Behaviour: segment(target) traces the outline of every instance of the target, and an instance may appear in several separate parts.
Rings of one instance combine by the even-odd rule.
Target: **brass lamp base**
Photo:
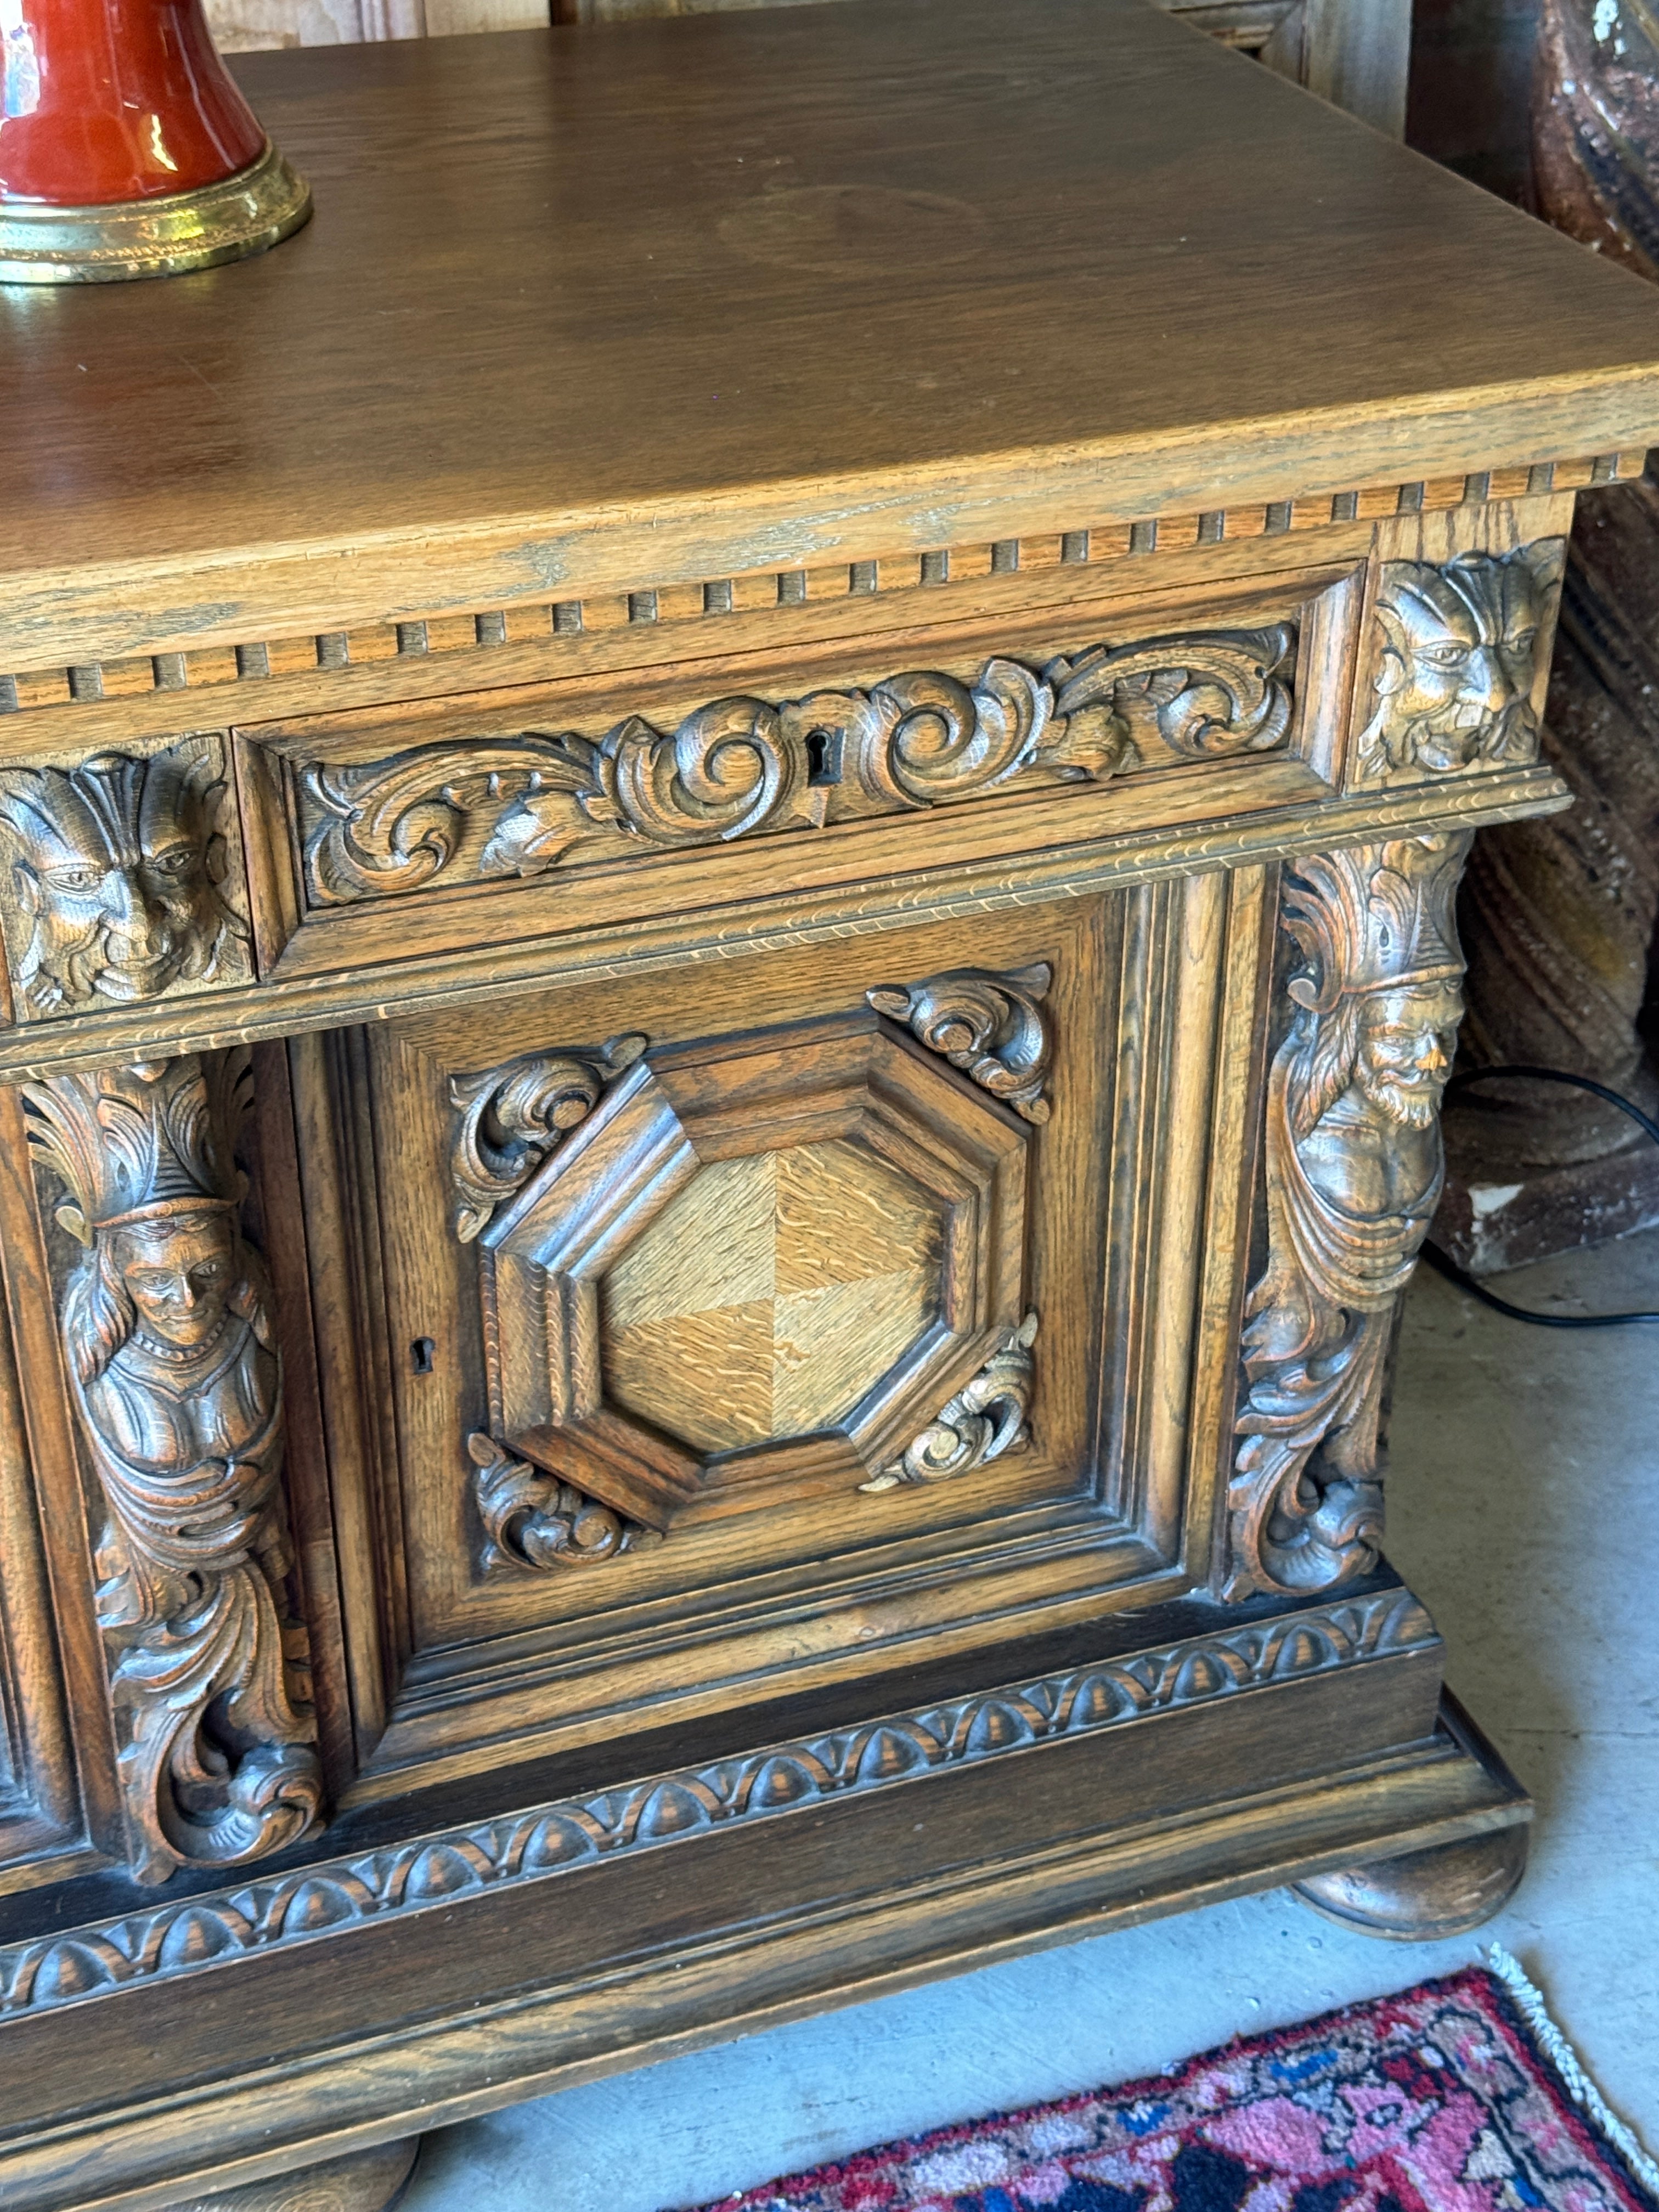
[[[262,252],[299,228],[312,213],[311,189],[269,141],[258,161],[228,179],[190,191],[137,201],[76,207],[0,200],[0,283],[80,283],[153,277],[199,270]]]

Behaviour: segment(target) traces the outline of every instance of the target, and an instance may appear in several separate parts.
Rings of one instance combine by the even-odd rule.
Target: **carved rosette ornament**
[[[555,1476],[512,1455],[484,1432],[473,1432],[465,1443],[476,1469],[475,1497],[488,1539],[481,1564],[486,1572],[514,1566],[537,1571],[599,1563],[617,1557],[649,1534]]]
[[[297,777],[307,899],[314,908],[415,891],[432,883],[532,877],[558,866],[578,848],[599,852],[619,835],[664,850],[961,802],[1002,790],[1016,778],[1090,782],[1139,766],[1268,750],[1285,740],[1292,707],[1287,677],[1296,633],[1285,624],[1261,631],[1171,637],[1113,649],[1102,645],[1039,671],[1001,656],[987,660],[970,684],[939,671],[902,673],[866,690],[823,690],[775,705],[743,695],[702,706],[668,732],[630,714],[601,737],[541,731],[417,747],[375,763],[306,765]]]
[[[565,1134],[587,1117],[605,1087],[634,1064],[647,1048],[646,1036],[634,1032],[611,1039],[592,1053],[576,1051],[527,1056],[488,1071],[451,1079],[451,1102],[462,1114],[451,1155],[452,1176],[459,1198],[455,1224],[461,1243],[475,1241],[500,1206],[522,1187]]]
[[[858,1488],[866,1494],[881,1494],[898,1487],[939,1482],[976,1471],[1005,1455],[1025,1449],[1030,1440],[1027,1416],[1036,1375],[1031,1350],[1038,1328],[1038,1316],[1033,1311],[1004,1336],[985,1364],[888,1468]]]
[[[1271,1067],[1265,1152],[1268,1262],[1249,1295],[1242,1350],[1247,1384],[1230,1498],[1230,1598],[1260,1590],[1315,1591],[1368,1571],[1376,1561],[1383,1528],[1379,1421],[1393,1316],[1438,1200],[1443,1168],[1437,1113],[1463,1008],[1453,902],[1470,837],[1465,831],[1367,845],[1290,863],[1283,900],[1283,924],[1304,958],[1285,988],[1295,1012]]]
[[[919,1040],[1029,1121],[1040,1124],[1049,1119],[1050,1105],[1045,1095],[1052,1048],[1041,1004],[1052,983],[1052,969],[1043,962],[1005,974],[972,969],[951,971],[915,985],[876,987],[865,994],[875,1011],[908,1026]]]
[[[110,752],[74,768],[0,768],[0,841],[9,848],[10,897],[0,902],[18,1006],[26,1018],[76,1012],[100,1001],[126,1006],[180,988],[223,987],[252,980],[248,930],[231,903],[232,853],[222,822],[227,791],[221,738],[204,734],[143,759]]]
[[[240,1051],[59,1077],[23,1089],[33,1152],[70,1194],[55,1218],[85,1250],[60,1296],[60,1328],[73,1397],[109,1514],[98,1548],[97,1615],[106,1639],[134,1874],[143,1881],[163,1881],[178,1865],[230,1866],[292,1844],[319,1819],[322,1790],[303,1661],[304,1630],[290,1619],[284,1590],[291,1564],[280,1484],[283,1445],[281,1366],[264,1267],[241,1233],[234,1139],[248,1104],[248,1057]]]
[[[1540,728],[1532,697],[1540,676],[1554,599],[1565,561],[1563,538],[1536,541],[1502,556],[1472,550],[1443,564],[1404,560],[1383,564],[1376,604],[1378,654],[1373,684],[1377,706],[1358,743],[1361,781],[1400,782],[1485,767],[1528,765],[1538,757]]]

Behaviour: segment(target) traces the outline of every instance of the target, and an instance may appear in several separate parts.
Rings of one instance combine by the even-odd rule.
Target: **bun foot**
[[[179,2198],[167,2212],[387,2212],[401,2195],[412,2173],[422,2137],[414,2136],[222,2191]]]
[[[1458,1936],[1479,1926],[1501,1909],[1517,1887],[1526,1866],[1529,1825],[1522,1821],[1460,1841],[1316,1875],[1292,1886],[1294,1894],[1323,1917],[1365,1933],[1397,1941],[1424,1941]]]

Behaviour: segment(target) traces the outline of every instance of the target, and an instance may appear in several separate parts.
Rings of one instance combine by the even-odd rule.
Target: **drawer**
[[[235,745],[252,832],[254,920],[261,973],[277,980],[706,909],[1024,855],[1327,795],[1338,753],[1362,574],[1350,564],[1143,603],[1082,604],[775,653],[750,653],[239,729]]]

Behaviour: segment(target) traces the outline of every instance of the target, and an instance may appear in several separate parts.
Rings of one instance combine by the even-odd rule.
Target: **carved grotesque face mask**
[[[1434,1121],[1451,1067],[1463,1005],[1458,985],[1449,980],[1370,994],[1362,1001],[1355,1079],[1364,1097],[1388,1118],[1402,1126],[1424,1128]]]
[[[143,1334],[179,1350],[192,1349],[210,1339],[219,1329],[238,1277],[234,1231],[228,1212],[195,1212],[133,1224],[113,1231],[115,1267],[137,1312]]]
[[[226,854],[213,825],[218,783],[201,756],[180,750],[145,761],[106,755],[73,771],[15,769],[0,779],[0,823],[12,834],[11,889],[30,935],[14,966],[25,1004],[35,1014],[75,1006],[95,996],[125,1005],[153,998],[177,981],[210,978],[242,933],[218,893]]]
[[[1416,562],[1395,562],[1385,567],[1376,611],[1385,641],[1375,684],[1380,707],[1363,743],[1366,763],[1373,771],[1443,774],[1482,762],[1526,762],[1536,756],[1539,722],[1530,698],[1539,672],[1539,647],[1552,586],[1560,569],[1556,540],[1502,557],[1471,553],[1442,567]]]

